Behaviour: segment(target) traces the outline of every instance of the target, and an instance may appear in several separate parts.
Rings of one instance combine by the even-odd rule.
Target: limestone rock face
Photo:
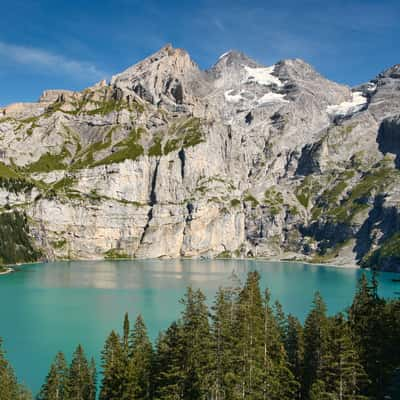
[[[42,93],[42,94],[39,99],[39,102],[44,103],[52,103],[57,101],[61,101],[62,99],[71,98],[75,95],[75,92],[67,90],[47,90]]]
[[[397,269],[397,254],[388,254],[387,248],[398,232],[399,189],[400,85],[399,65],[392,67],[365,84],[352,88],[329,81],[300,59],[284,60],[272,66],[264,66],[236,51],[227,52],[207,71],[201,71],[185,51],[168,45],[152,56],[114,76],[109,83],[103,81],[81,92],[54,90],[45,91],[37,103],[11,105],[1,110],[0,123],[0,205],[3,213],[12,211],[26,214],[33,241],[45,258],[164,257],[210,257],[214,256],[292,258],[349,265],[379,263],[386,269]]]
[[[139,63],[119,74],[112,77],[111,81],[111,85],[121,90],[126,95],[135,95],[152,104],[160,106],[163,105],[168,108],[178,105],[186,106],[192,104],[194,100],[193,91],[196,80],[200,79],[201,73],[196,64],[191,60],[189,55],[183,49],[174,49],[171,45],[167,45],[158,52]]]

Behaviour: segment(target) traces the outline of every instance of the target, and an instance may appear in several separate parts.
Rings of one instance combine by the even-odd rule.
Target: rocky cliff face
[[[225,53],[209,71],[201,71],[186,52],[168,45],[155,54],[112,78],[110,83],[102,82],[81,92],[51,90],[44,92],[38,103],[12,105],[0,110],[0,213],[24,216],[24,243],[13,240],[15,248],[24,247],[28,232],[36,250],[45,258],[191,257],[214,256],[293,258],[349,265],[374,265],[387,269],[399,269],[400,252],[397,244],[399,228],[400,86],[399,65],[387,70],[369,82],[353,89],[327,80],[302,60],[285,60],[266,68],[238,52]]]

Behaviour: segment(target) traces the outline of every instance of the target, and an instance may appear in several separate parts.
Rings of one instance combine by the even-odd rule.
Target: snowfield
[[[277,77],[272,74],[274,70],[275,66],[268,67],[264,68],[253,68],[246,66],[244,66],[247,76],[246,78],[247,82],[255,82],[261,85],[267,85],[265,86],[275,85],[279,87],[283,87],[283,82]]]
[[[351,115],[361,110],[367,103],[367,99],[362,92],[352,92],[352,101],[343,102],[337,105],[331,105],[327,107],[327,113],[332,116],[344,116]]]

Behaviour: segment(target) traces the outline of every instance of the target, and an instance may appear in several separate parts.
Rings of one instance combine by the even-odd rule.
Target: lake
[[[233,271],[243,280],[249,270],[258,270],[261,275],[263,288],[269,286],[273,299],[279,299],[287,313],[291,313],[303,320],[310,307],[314,292],[319,289],[325,299],[330,314],[344,310],[351,302],[361,270],[318,266],[299,263],[231,260],[136,260],[132,261],[57,262],[20,266],[15,274],[0,276],[0,333],[9,358],[15,369],[20,380],[36,393],[43,382],[51,362],[57,351],[62,350],[69,357],[78,343],[82,344],[88,356],[95,356],[97,360],[106,338],[112,329],[121,330],[124,313],[128,310],[132,322],[139,312],[144,316],[151,338],[155,339],[160,329],[164,329],[180,315],[181,307],[178,302],[188,285],[202,289],[211,303],[218,286],[228,285]],[[400,284],[391,281],[396,274],[380,273],[380,295],[387,297],[396,297],[395,292],[400,291]]]

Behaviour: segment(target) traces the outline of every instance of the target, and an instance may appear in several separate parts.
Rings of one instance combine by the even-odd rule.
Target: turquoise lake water
[[[4,346],[20,380],[35,392],[39,389],[56,352],[61,349],[69,357],[78,343],[82,344],[88,356],[94,356],[98,359],[106,337],[112,329],[121,329],[124,312],[129,312],[132,321],[139,312],[144,316],[151,338],[156,338],[160,329],[164,329],[179,316],[181,308],[178,302],[188,285],[202,289],[211,302],[218,287],[228,283],[233,271],[243,280],[249,270],[257,269],[261,275],[263,288],[269,286],[273,299],[280,299],[285,311],[294,314],[303,320],[310,308],[313,295],[317,289],[322,293],[331,314],[345,309],[351,302],[358,278],[362,272],[356,269],[345,269],[293,263],[222,260],[170,260],[134,261],[59,262],[23,266],[15,273],[0,277],[0,335],[4,340]],[[400,291],[400,283],[391,282],[397,274],[382,273],[379,278],[381,296],[396,297],[396,292]]]

